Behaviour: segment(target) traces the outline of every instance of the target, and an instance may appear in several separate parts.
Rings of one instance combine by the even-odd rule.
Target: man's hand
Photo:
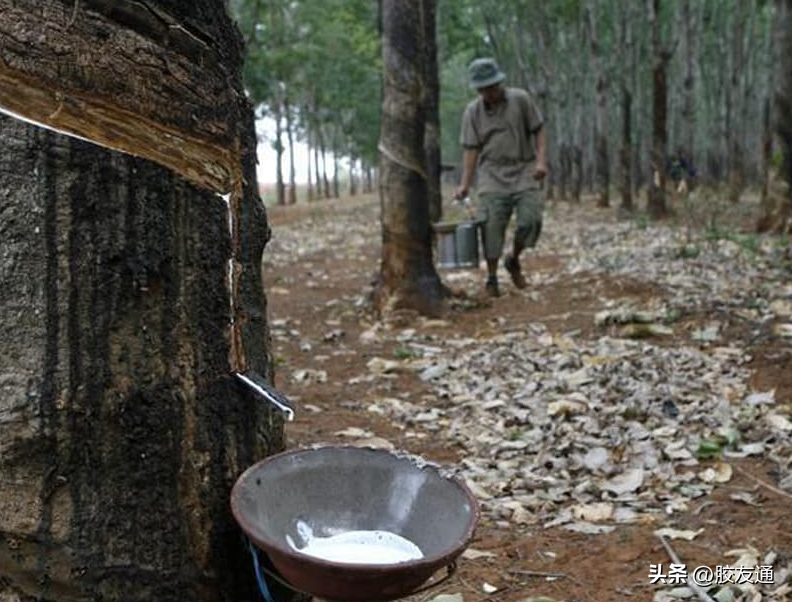
[[[467,197],[469,192],[469,187],[461,185],[457,188],[454,196],[455,200],[460,201]]]
[[[542,181],[546,177],[547,173],[547,165],[542,162],[537,162],[535,166],[533,174],[533,178],[538,181]]]

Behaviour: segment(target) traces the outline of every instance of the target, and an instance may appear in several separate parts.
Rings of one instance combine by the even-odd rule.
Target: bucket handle
[[[314,594],[297,589],[274,572],[270,570],[259,561],[258,550],[252,542],[248,540],[248,543],[253,560],[255,574],[259,589],[266,602],[276,602],[271,593],[264,577],[265,574],[281,585],[295,592],[313,598]],[[446,574],[442,577],[436,580],[431,581],[405,595],[405,597],[421,593],[437,587],[449,580],[456,572],[458,563],[454,560],[445,566]]]

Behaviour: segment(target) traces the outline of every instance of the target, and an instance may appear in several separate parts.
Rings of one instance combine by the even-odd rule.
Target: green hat
[[[491,58],[479,58],[472,61],[469,67],[470,86],[477,89],[485,88],[504,81],[506,75],[499,67],[496,61]]]

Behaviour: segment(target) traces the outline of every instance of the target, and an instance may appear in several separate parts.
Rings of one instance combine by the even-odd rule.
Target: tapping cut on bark
[[[55,130],[85,138],[106,147],[155,161],[199,185],[222,193],[231,192],[234,182],[241,178],[239,137],[234,120],[228,118],[228,109],[239,106],[238,92],[229,82],[231,77],[224,66],[225,49],[197,26],[177,19],[151,2],[128,0],[0,0],[0,109]]]

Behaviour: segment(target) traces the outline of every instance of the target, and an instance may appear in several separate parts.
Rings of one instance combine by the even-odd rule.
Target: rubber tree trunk
[[[773,231],[779,233],[792,233],[792,0],[776,0],[775,5],[773,50],[775,58],[773,122],[774,126],[775,146],[780,155],[777,173],[770,186],[768,202],[764,204],[765,210],[759,225],[760,229]]]
[[[620,76],[621,109],[622,125],[622,137],[620,153],[621,181],[621,200],[620,209],[624,212],[630,212],[634,211],[633,190],[633,171],[632,158],[633,154],[632,115],[632,108],[633,100],[632,85],[633,73],[636,67],[634,56],[634,42],[631,19],[629,11],[623,11],[620,20],[620,36],[619,40],[622,51],[623,62],[629,66]]]
[[[284,150],[282,120],[282,104],[280,100],[276,98],[273,108],[273,114],[276,129],[274,146],[276,151],[276,203],[279,205],[286,205],[285,184],[283,172],[283,162]]]
[[[289,186],[287,200],[287,204],[295,204],[297,200],[296,169],[295,162],[294,135],[292,113],[292,107],[287,97],[284,102],[284,110],[286,122],[286,129],[287,139],[289,146]]]
[[[595,189],[597,197],[597,205],[604,208],[609,206],[610,171],[609,166],[607,112],[607,105],[609,82],[604,63],[597,25],[599,17],[596,0],[589,0],[586,6],[589,39],[595,75],[596,103],[594,125],[594,142],[595,166],[594,171]]]
[[[333,155],[333,198],[340,198],[340,173],[338,157],[334,150]]]
[[[313,202],[315,199],[313,182],[312,163],[312,150],[311,145],[312,141],[310,133],[310,128],[307,131],[307,153],[306,157],[307,165],[307,198],[308,202]]]
[[[442,215],[441,168],[441,148],[439,98],[439,79],[436,34],[436,22],[437,0],[422,0],[424,30],[426,75],[425,79],[424,96],[426,122],[424,143],[426,158],[426,167],[429,210],[429,218],[432,223],[441,221]]]
[[[320,125],[317,129],[319,136],[322,166],[322,180],[323,184],[324,198],[331,199],[330,184],[330,180],[328,176],[327,165],[327,152],[324,133]]]
[[[357,181],[357,166],[358,160],[353,154],[350,158],[349,176],[348,185],[349,196],[353,197],[357,195],[358,190]]]
[[[770,199],[769,195],[773,146],[773,124],[772,113],[775,68],[774,61],[774,38],[772,27],[764,44],[765,64],[765,84],[766,88],[762,112],[762,120],[763,126],[762,130],[761,147],[760,200],[763,216],[769,214],[766,208]]]
[[[380,188],[382,235],[382,255],[379,279],[375,292],[375,305],[382,312],[394,309],[413,309],[430,316],[440,312],[445,291],[433,263],[424,141],[426,120],[423,92],[425,84],[425,43],[422,22],[422,2],[418,0],[381,0],[383,67],[383,98],[379,146],[380,154]]]
[[[730,99],[730,110],[731,118],[728,133],[728,170],[729,198],[732,203],[738,203],[745,186],[745,152],[744,145],[746,124],[742,118],[744,101],[743,94],[747,58],[745,45],[746,25],[750,9],[748,0],[738,3],[734,10],[731,37],[731,71],[727,93]]]
[[[684,72],[682,88],[683,97],[681,115],[683,130],[681,146],[685,156],[694,166],[698,165],[697,154],[697,145],[698,121],[696,113],[697,100],[696,95],[696,69],[699,59],[699,46],[701,11],[700,6],[693,7],[693,0],[683,0],[681,5],[684,36]]]
[[[260,263],[269,228],[256,188],[253,116],[241,84],[241,45],[222,5],[209,0],[147,2],[156,19],[132,2],[79,2],[1,0],[0,35],[4,57],[0,78],[24,81],[15,91],[32,99],[15,111],[35,120],[61,120],[59,127],[158,161],[137,158],[1,116],[0,121],[0,246],[0,523],[0,601],[207,601],[253,599],[249,557],[228,508],[229,492],[235,478],[247,465],[282,447],[282,421],[235,384],[229,372],[249,368],[271,377]],[[214,138],[199,135],[204,126],[228,142],[234,154],[202,154]],[[37,99],[52,98],[58,89],[64,106],[60,114],[38,110]],[[179,80],[166,68],[152,78],[152,65],[182,66]],[[170,40],[158,28],[163,22],[175,25]],[[141,66],[134,59],[145,55],[161,59]],[[61,60],[73,68],[49,72]],[[153,132],[170,133],[153,146]],[[194,109],[206,118],[198,122],[189,118]],[[69,61],[70,53],[80,54],[82,61]],[[179,32],[191,33],[177,44]],[[142,82],[120,95],[131,82]]]
[[[320,145],[318,141],[319,136],[315,133],[319,130],[315,130],[313,138],[314,146],[314,166],[315,172],[316,194],[316,198],[319,199],[326,198],[323,192],[322,178],[320,172],[320,157],[319,153]]]
[[[652,38],[652,71],[653,85],[652,92],[653,96],[652,129],[652,179],[649,186],[648,211],[653,218],[661,218],[666,216],[668,212],[666,201],[666,176],[665,162],[667,143],[667,66],[671,55],[663,46],[661,36],[660,12],[661,0],[647,0],[647,4]]]

